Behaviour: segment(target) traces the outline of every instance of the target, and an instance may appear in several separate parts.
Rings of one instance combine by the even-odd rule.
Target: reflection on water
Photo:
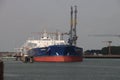
[[[32,63],[23,63],[19,61],[4,61],[4,67],[5,65],[4,72],[4,80],[120,80],[120,66],[120,59],[84,59],[84,61],[82,62],[63,63],[48,63],[44,62],[36,63],[38,62]]]

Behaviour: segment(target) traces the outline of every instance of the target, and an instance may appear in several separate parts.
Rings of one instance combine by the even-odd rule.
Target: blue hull
[[[28,51],[28,53],[34,56],[82,56],[83,50],[83,49],[75,46],[65,45],[54,45],[52,46],[40,48],[34,48]]]

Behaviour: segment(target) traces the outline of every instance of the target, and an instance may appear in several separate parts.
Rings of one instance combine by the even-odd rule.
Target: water
[[[23,63],[19,61],[4,61],[4,80],[120,80],[120,59],[84,59],[84,61],[82,62],[63,63],[47,63],[43,62],[37,63],[37,62],[30,64],[32,63]]]

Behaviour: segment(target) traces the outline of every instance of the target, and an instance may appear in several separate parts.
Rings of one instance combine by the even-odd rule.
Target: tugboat
[[[73,18],[73,8],[71,5],[71,25],[70,32],[68,33],[49,33],[45,31],[42,33],[41,34],[41,38],[39,40],[31,39],[27,40],[25,44],[24,44],[20,50],[21,50],[21,60],[24,62],[35,62],[33,61],[38,62],[79,62],[83,61],[83,56],[82,58],[83,50],[83,49],[79,47],[76,46],[77,37],[76,33],[77,15],[77,6],[75,6],[74,17],[74,21]],[[64,34],[70,35],[69,36],[68,42],[65,42],[62,38],[61,40],[61,36]],[[56,40],[54,35],[54,34],[56,34]],[[51,38],[51,34],[53,34],[52,36]]]

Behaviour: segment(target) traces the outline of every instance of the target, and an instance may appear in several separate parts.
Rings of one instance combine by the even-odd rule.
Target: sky
[[[111,45],[116,46],[120,46],[120,38],[118,37],[101,37],[89,36],[87,35],[100,34],[115,34],[120,35],[120,0],[0,0],[0,51],[14,51],[14,48],[18,48],[21,47],[28,38],[32,35],[31,32],[42,32],[44,28],[45,29],[49,32],[56,32],[54,31],[58,30],[61,32],[69,32],[70,28],[70,7],[73,6],[77,5],[78,12],[77,16],[77,36],[78,34],[77,46],[81,47],[85,50],[92,49],[101,49],[102,47],[106,47],[107,45],[108,44],[103,41],[112,41]]]

